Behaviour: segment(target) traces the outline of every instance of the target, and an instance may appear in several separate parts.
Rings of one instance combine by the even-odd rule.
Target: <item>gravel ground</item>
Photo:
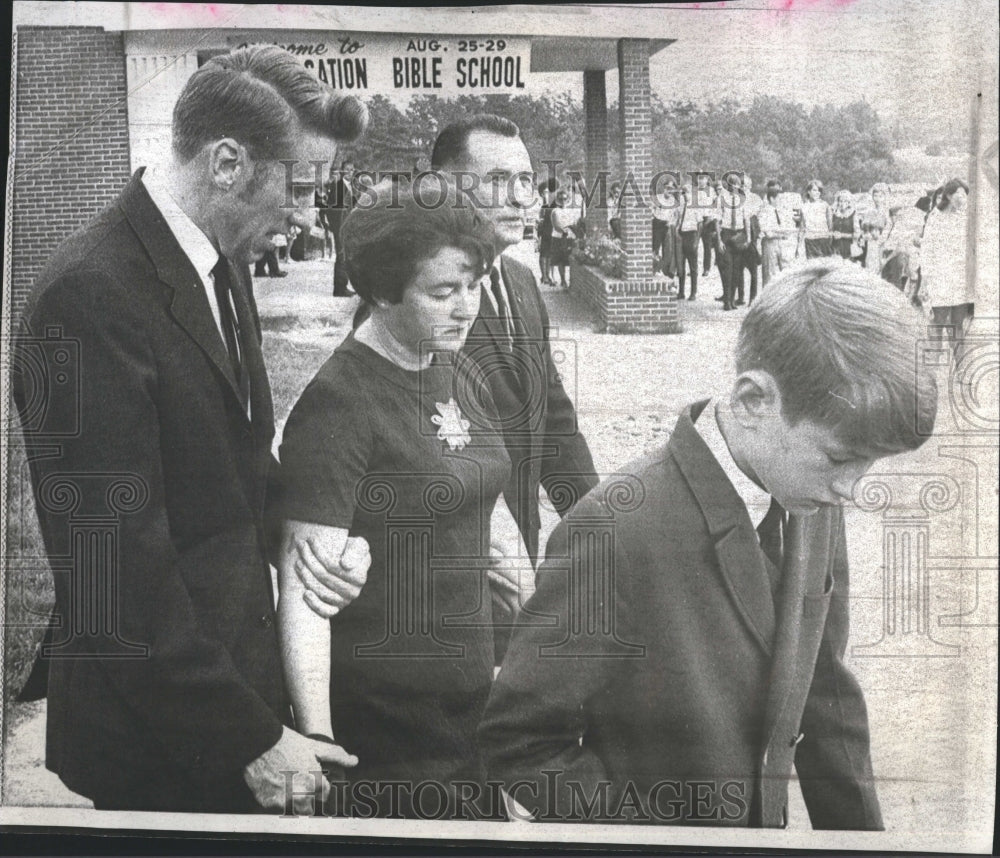
[[[962,494],[958,504],[928,518],[931,574],[927,592],[929,627],[918,623],[880,645],[847,653],[868,698],[875,770],[887,826],[896,832],[955,832],[956,844],[976,820],[992,819],[996,759],[997,619],[996,566],[984,562],[978,578],[962,557],[997,557],[997,542],[990,523],[997,521],[995,479],[997,460],[995,441],[959,434],[959,422],[943,397],[939,435],[917,451],[875,469],[901,493],[934,475],[954,479]],[[681,304],[682,333],[666,336],[596,334],[592,312],[560,289],[545,289],[557,350],[565,355],[565,379],[600,473],[612,472],[635,457],[666,442],[678,411],[687,403],[724,388],[731,374],[729,357],[744,310],[723,314],[713,298],[721,289],[715,271],[699,285],[699,301]],[[256,280],[269,361],[293,355],[292,376],[275,395],[279,432],[296,393],[346,333],[358,299],[331,298],[331,263],[313,261],[288,265],[288,278]],[[847,516],[852,572],[852,648],[882,640],[882,534],[890,515],[851,508]],[[42,765],[44,705],[17,706],[8,737],[4,797],[6,804],[80,804]],[[793,788],[790,828],[809,828],[802,800]],[[514,252],[532,264],[532,247],[525,245]],[[543,525],[547,533],[556,519],[550,512]],[[885,657],[891,645],[899,643],[895,657]],[[964,453],[953,448],[978,443]],[[988,400],[996,401],[995,381]],[[901,514],[913,515],[912,502]]]

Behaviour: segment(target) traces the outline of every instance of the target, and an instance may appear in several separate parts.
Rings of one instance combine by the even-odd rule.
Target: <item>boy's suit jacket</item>
[[[787,781],[795,764],[814,828],[879,829],[882,822],[872,780],[866,710],[860,688],[842,662],[848,635],[848,577],[841,510],[829,509],[789,522],[782,586],[773,599],[758,537],[741,500],[693,425],[704,402],[683,413],[666,448],[596,488],[560,523],[550,539],[533,598],[527,604],[494,687],[480,730],[491,776],[516,789],[513,798],[540,817],[601,821],[601,812],[571,801],[574,788],[589,800],[608,781],[608,822],[622,803],[639,803],[648,823],[783,826],[787,815]]]
[[[263,508],[266,483],[274,465],[270,450],[274,429],[270,393],[260,348],[260,331],[247,267],[230,267],[245,364],[250,372],[252,421],[241,403],[232,365],[199,278],[142,184],[139,171],[112,206],[60,247],[37,283],[24,318],[34,338],[57,335],[79,344],[79,383],[74,392],[53,386],[41,424],[31,406],[33,394],[22,381],[15,391],[22,414],[41,529],[55,579],[57,629],[50,663],[46,763],[70,788],[93,799],[99,807],[163,810],[250,810],[256,806],[242,776],[243,767],[277,742],[288,714],[274,620],[271,581],[265,551]],[[85,587],[101,587],[97,597],[108,600],[109,627],[73,630]],[[101,518],[111,526],[105,542],[79,544],[80,534]],[[25,355],[42,348],[31,338],[22,340]],[[56,434],[77,421],[75,434]]]

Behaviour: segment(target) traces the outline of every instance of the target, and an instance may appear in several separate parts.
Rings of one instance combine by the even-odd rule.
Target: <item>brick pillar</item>
[[[651,213],[641,200],[635,198],[636,189],[644,196],[648,193],[651,177],[651,120],[648,39],[622,39],[618,41],[619,93],[622,163],[626,184],[622,213],[622,241],[627,254],[627,281],[648,279],[652,272],[652,258]],[[634,180],[634,185],[628,184],[628,176]]]
[[[130,176],[126,75],[123,34],[94,27],[19,27],[15,33],[16,95],[11,233],[11,311],[14,316],[21,309],[35,278],[60,242],[100,212],[120,191]]]
[[[598,175],[607,174],[609,149],[606,86],[606,74],[604,70],[585,70],[584,76],[585,141],[586,151],[586,174],[585,179],[589,194],[595,188]],[[588,234],[601,234],[605,232],[608,217],[603,193],[599,193],[594,199],[593,206],[587,220]]]

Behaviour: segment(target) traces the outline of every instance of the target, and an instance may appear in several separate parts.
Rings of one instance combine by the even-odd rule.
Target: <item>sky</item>
[[[745,102],[762,93],[806,104],[843,104],[864,99],[874,106],[890,129],[898,119],[903,129],[918,127],[940,128],[962,137],[970,123],[971,103],[997,65],[997,5],[977,0],[875,0],[799,2],[700,4],[700,8],[678,7],[661,10],[665,26],[677,40],[653,57],[650,70],[651,90],[665,101],[734,99]],[[581,92],[579,75],[536,74],[538,90]],[[617,99],[617,72],[610,72],[607,79],[609,99]]]
[[[763,93],[806,104],[844,104],[864,98],[876,108],[890,130],[899,122],[905,136],[915,129],[942,129],[944,136],[964,137],[969,125],[972,102],[981,89],[994,95],[999,48],[996,0],[739,0],[732,2],[661,4],[579,4],[450,8],[364,8],[358,7],[190,3],[79,3],[15,2],[14,23],[73,23],[142,29],[204,27],[300,27],[341,30],[363,27],[400,31],[430,27],[437,33],[516,32],[556,35],[645,36],[677,40],[654,56],[650,67],[651,90],[665,101],[735,99],[744,103]],[[582,97],[582,74],[535,73],[528,77],[528,93],[567,92]],[[617,99],[617,72],[611,71],[607,80],[609,100]]]

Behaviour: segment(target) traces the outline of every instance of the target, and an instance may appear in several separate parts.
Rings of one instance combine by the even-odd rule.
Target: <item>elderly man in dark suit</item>
[[[566,393],[552,355],[547,311],[533,273],[503,251],[521,242],[524,234],[523,210],[534,199],[531,161],[516,124],[498,116],[482,113],[450,125],[440,132],[432,152],[432,168],[455,176],[459,188],[469,186],[480,211],[493,225],[497,258],[475,322],[465,347],[480,367],[498,369],[487,376],[501,418],[505,442],[512,459],[514,477],[506,495],[530,555],[537,556],[539,540],[539,485],[544,486],[554,507],[562,516],[597,482],[590,450],[578,428],[575,408]]]
[[[505,784],[515,813],[530,812],[536,820],[783,827],[787,820],[787,786],[794,764],[814,828],[880,829],[882,824],[871,768],[866,710],[861,690],[843,661],[848,637],[849,581],[841,502],[851,498],[854,484],[881,456],[916,448],[926,439],[916,428],[933,425],[937,399],[933,376],[912,364],[921,321],[897,291],[851,266],[824,260],[772,282],[744,319],[737,350],[737,378],[727,394],[684,410],[666,447],[598,486],[559,524],[548,543],[547,555],[493,688],[479,732],[492,778]]]
[[[57,629],[50,647],[46,763],[68,787],[92,799],[98,809],[240,812],[286,807],[286,771],[302,772],[300,790],[323,764],[351,765],[355,760],[338,746],[291,730],[277,639],[264,514],[264,493],[275,466],[270,450],[274,430],[271,398],[248,265],[272,247],[271,237],[311,222],[312,188],[299,209],[286,196],[285,160],[311,176],[314,161],[331,159],[338,139],[354,139],[367,122],[364,107],[323,87],[289,54],[275,47],[250,47],[210,60],[189,79],[173,111],[172,157],[166,165],[137,172],[117,200],[92,223],[61,246],[37,282],[24,318],[24,332],[77,345],[79,385],[32,391],[23,377],[15,392],[29,449],[46,453],[29,456],[41,529],[55,575]],[[365,573],[366,546],[354,544],[340,561],[346,579]],[[110,520],[115,524],[101,541],[79,539],[81,523]],[[39,394],[47,398],[42,419],[34,409]],[[27,353],[39,345],[29,336],[20,342]]]

